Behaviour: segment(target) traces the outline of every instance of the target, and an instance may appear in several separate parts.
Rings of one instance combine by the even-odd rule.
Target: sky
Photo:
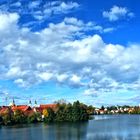
[[[140,101],[140,42],[139,38],[140,34],[140,11],[139,9],[140,1],[136,0],[111,0],[107,1],[103,0],[64,0],[55,1],[51,0],[2,0],[0,2],[0,105],[7,105],[14,99],[17,104],[27,104],[30,99],[33,105],[35,100],[40,104],[52,103],[60,99],[64,99],[68,102],[72,102],[78,100],[86,104],[95,106],[126,105],[139,105]]]

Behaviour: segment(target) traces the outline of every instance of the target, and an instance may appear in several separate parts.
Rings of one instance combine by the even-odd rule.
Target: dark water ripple
[[[61,123],[46,125],[42,123],[40,124],[20,125],[15,126],[3,127],[0,128],[0,140],[140,140],[140,115],[103,115],[99,116],[95,116],[95,119],[88,122],[74,123]]]

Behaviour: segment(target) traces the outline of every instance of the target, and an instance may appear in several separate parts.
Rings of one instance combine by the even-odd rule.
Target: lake
[[[0,140],[140,140],[140,115],[97,115],[94,120],[91,120],[87,122],[75,123],[58,123],[46,125],[42,123],[26,125],[8,126],[9,127],[4,126],[0,128]]]

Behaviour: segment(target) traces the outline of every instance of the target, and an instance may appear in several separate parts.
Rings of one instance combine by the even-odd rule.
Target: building
[[[0,114],[6,113],[5,112],[9,109],[11,109],[7,106],[2,106],[0,109]]]
[[[50,108],[54,110],[55,110],[55,109],[57,105],[55,104],[43,104],[37,107],[33,107],[33,110],[36,112],[41,112],[42,113],[44,109],[46,109]]]
[[[32,104],[31,100],[30,100],[28,105],[16,105],[14,99],[13,100],[9,105],[10,106],[4,106],[0,107],[0,114],[1,114],[7,111],[8,109],[13,113],[17,110],[18,110],[22,111],[25,115],[29,115],[35,113],[33,112],[38,112],[42,114],[44,109],[46,109],[50,108],[54,110],[55,110],[55,109],[57,105],[55,104],[47,104],[37,105],[37,103],[36,99],[33,107]]]

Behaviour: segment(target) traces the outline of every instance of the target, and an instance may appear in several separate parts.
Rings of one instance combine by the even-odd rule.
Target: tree
[[[55,121],[60,121],[58,122],[62,121],[65,121],[65,116],[66,116],[65,112],[65,108],[66,104],[57,104],[57,111],[56,112]]]
[[[77,101],[73,103],[72,117],[72,121],[85,121],[89,119],[89,114],[87,112],[87,106],[83,104],[78,101]]]
[[[87,113],[90,115],[94,113],[95,109],[94,107],[90,105],[90,106],[87,107]]]
[[[103,106],[101,106],[101,110],[104,110],[106,108]]]
[[[12,123],[13,120],[12,119],[13,113],[10,108],[6,108],[6,110],[1,114],[4,126],[5,125],[13,124]]]
[[[17,109],[17,110],[14,111],[13,119],[14,123],[18,124],[27,122],[26,116],[24,114],[22,110]]]
[[[50,108],[47,109],[47,114],[48,115],[44,116],[44,122],[53,122],[55,117],[55,115],[54,111]]]
[[[140,114],[140,108],[138,107],[134,107],[133,112],[132,110],[131,114]]]
[[[39,121],[41,121],[41,114],[37,112],[31,112],[28,116],[28,123],[35,123]]]
[[[72,116],[72,121],[79,121],[80,119],[80,103],[81,102],[77,101],[73,103]]]
[[[44,118],[47,117],[48,117],[48,111],[49,110],[45,109],[44,108],[43,113]]]
[[[65,117],[66,121],[72,121],[72,103],[71,105],[70,103],[66,105],[65,110]]]
[[[36,118],[38,122],[41,122],[42,121],[42,117],[40,112],[35,112]]]
[[[86,105],[81,103],[78,101],[77,101],[73,103],[73,105],[69,103],[70,104],[57,104],[57,109],[55,119],[55,121],[75,121],[73,122],[80,121],[84,121],[89,119],[89,114],[87,112],[87,107]]]
[[[81,110],[80,113],[80,120],[83,121],[87,121],[89,118],[89,114],[87,113],[87,109],[83,106],[81,106],[80,109]]]

